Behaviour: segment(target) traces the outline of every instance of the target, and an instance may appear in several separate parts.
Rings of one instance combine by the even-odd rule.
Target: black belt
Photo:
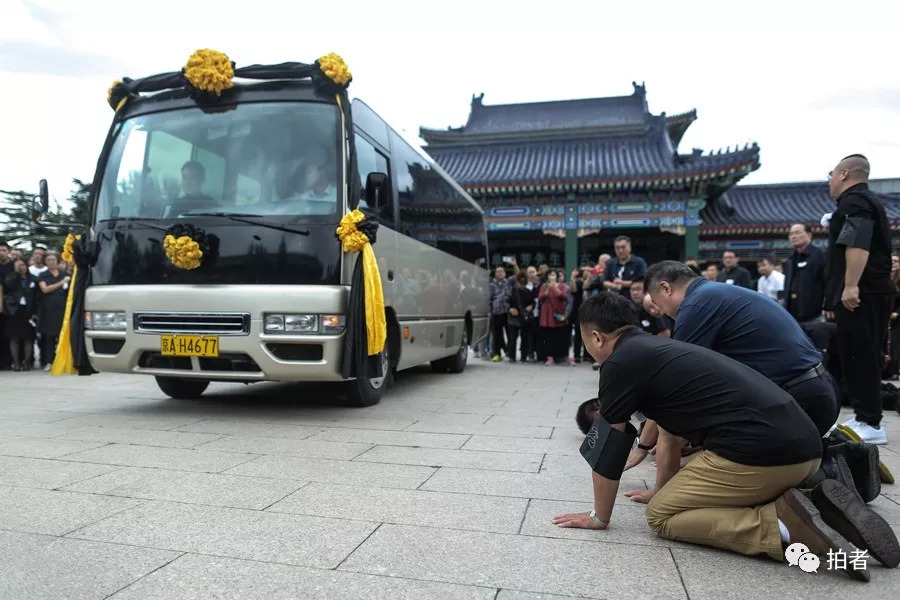
[[[820,362],[817,366],[807,371],[795,378],[782,385],[783,389],[791,387],[823,375],[827,372],[823,365]]]

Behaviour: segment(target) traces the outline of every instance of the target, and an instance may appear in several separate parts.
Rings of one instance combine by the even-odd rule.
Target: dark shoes
[[[798,490],[790,489],[775,502],[777,517],[788,530],[791,543],[801,543],[807,546],[811,553],[823,559],[831,553],[841,552],[849,556],[855,548],[849,542],[827,524],[814,504]],[[841,570],[850,577],[857,580],[867,582],[870,578],[868,570],[850,568],[851,562],[838,563],[843,566]]]
[[[856,489],[864,503],[869,503],[873,501],[881,494],[881,476],[879,470],[879,453],[877,445],[851,442],[844,445],[846,461],[852,474]]]
[[[894,568],[900,564],[900,543],[889,524],[879,515],[865,506],[851,490],[836,481],[830,479],[824,481],[810,492],[810,497],[825,523],[858,548],[868,550],[871,556],[887,567]]]

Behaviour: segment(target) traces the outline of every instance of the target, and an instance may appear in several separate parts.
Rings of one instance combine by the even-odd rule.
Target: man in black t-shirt
[[[586,458],[599,445],[599,458],[593,463],[594,511],[558,516],[552,522],[562,527],[605,529],[609,523],[630,444],[622,440],[636,435],[628,420],[637,411],[656,421],[660,430],[655,489],[626,492],[633,501],[648,503],[646,517],[651,528],[664,538],[713,546],[748,555],[766,555],[783,562],[785,544],[803,542],[814,554],[824,557],[831,551],[853,552],[853,546],[831,527],[853,532],[851,520],[841,511],[820,512],[808,498],[793,488],[815,473],[821,463],[822,445],[818,429],[789,394],[751,368],[709,349],[643,333],[636,326],[636,313],[628,301],[615,293],[602,293],[585,301],[579,314],[585,349],[601,364],[599,388],[600,413],[581,449]],[[679,472],[681,442],[680,437],[705,449]],[[892,532],[879,524],[866,533],[873,547],[890,547]],[[827,499],[836,494],[853,494],[832,480],[813,491]],[[860,502],[851,506],[872,523],[879,518]],[[868,572],[845,569],[848,575],[867,580]]]
[[[862,441],[875,444],[887,444],[886,432],[881,425],[882,412],[881,387],[882,352],[896,288],[890,278],[891,264],[891,233],[884,207],[879,199],[868,189],[869,162],[863,155],[851,155],[842,160],[830,174],[829,191],[837,206],[829,221],[829,273],[825,294],[825,310],[834,312],[844,375],[856,416],[844,424],[844,430],[849,429]]]
[[[645,280],[645,276],[639,276],[634,278],[630,290],[632,300],[636,305],[638,312],[638,326],[644,331],[653,335],[658,335],[664,337],[671,337],[671,331],[662,320],[659,316],[656,316],[649,312],[645,306],[645,289],[644,284]]]

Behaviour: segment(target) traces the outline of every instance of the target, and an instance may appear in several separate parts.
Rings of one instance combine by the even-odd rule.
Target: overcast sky
[[[307,63],[332,50],[344,57],[354,75],[350,95],[359,96],[410,139],[417,142],[419,126],[440,128],[463,125],[473,96],[483,92],[485,104],[508,103],[631,94],[633,81],[645,82],[651,112],[674,114],[697,108],[698,118],[682,141],[681,150],[715,150],[756,141],[761,147],[761,168],[743,180],[748,184],[822,179],[841,156],[860,151],[871,158],[873,178],[900,177],[900,76],[897,29],[900,13],[896,2],[765,0],[750,2],[505,1],[481,0],[286,2],[259,0],[238,3],[173,0],[139,3],[99,0],[0,0],[0,189],[36,189],[38,178],[48,178],[52,195],[65,199],[73,177],[90,180],[113,112],[106,103],[106,89],[114,79],[179,70],[194,49],[208,47],[226,52],[238,66],[294,60]]]

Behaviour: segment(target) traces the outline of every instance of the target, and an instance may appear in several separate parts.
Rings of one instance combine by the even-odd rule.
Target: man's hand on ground
[[[624,470],[628,470],[638,465],[645,460],[649,453],[647,450],[643,450],[639,448],[635,447],[630,451],[627,461],[625,465]]]
[[[654,490],[628,490],[624,495],[634,502],[645,504],[649,503],[652,498],[654,494]]]
[[[596,524],[590,517],[590,513],[587,512],[583,513],[575,513],[560,515],[553,518],[552,522],[559,527],[568,528],[590,529],[599,530],[606,529],[606,526]]]

